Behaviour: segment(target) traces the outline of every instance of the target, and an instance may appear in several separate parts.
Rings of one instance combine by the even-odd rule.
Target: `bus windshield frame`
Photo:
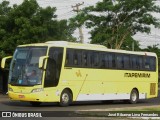
[[[29,47],[18,47],[15,51],[10,67],[9,79],[8,83],[12,85],[13,86],[29,86],[40,85],[42,84],[42,80],[43,70],[38,67],[39,62],[39,58],[42,56],[45,56],[47,53],[47,47],[35,46],[31,46],[33,47],[27,46]]]

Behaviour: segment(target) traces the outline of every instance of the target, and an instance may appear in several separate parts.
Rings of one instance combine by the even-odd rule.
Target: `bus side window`
[[[109,56],[108,58],[109,54],[107,53],[105,54],[104,55],[105,68],[109,68]]]
[[[139,70],[140,70],[140,64],[139,57],[136,57],[136,69]]]
[[[130,56],[128,55],[124,55],[124,59],[123,57],[124,61],[124,68],[126,69],[130,69]]]
[[[74,52],[73,55],[73,62],[74,66],[81,66],[81,51],[79,50],[74,50],[76,51],[72,51]]]
[[[124,68],[124,64],[123,55],[121,54],[117,54],[117,58],[116,56],[117,60],[117,68],[122,69]]]
[[[132,55],[131,58],[132,69],[135,70],[139,69],[138,68],[138,66],[137,59],[138,59],[136,55]]]
[[[108,57],[109,59],[109,68],[116,68],[115,53],[110,53]]]
[[[150,57],[150,70],[152,71],[156,71],[156,58],[154,57]]]
[[[100,68],[108,68],[108,54],[107,53],[104,53],[100,54]]]
[[[144,60],[144,68],[145,70],[149,70],[150,68],[150,57],[146,57],[145,55]]]
[[[115,53],[113,53],[112,56],[112,68],[116,68],[116,60]]]
[[[66,55],[65,66],[70,67],[74,66],[73,65],[73,50],[71,49],[67,49]]]
[[[70,63],[68,63],[69,58],[69,54],[67,52],[66,57],[65,64],[66,66]]]
[[[144,70],[143,67],[144,63],[143,62],[143,56],[139,56],[138,59],[138,66],[139,70]]]
[[[74,65],[78,65],[78,55],[76,50],[73,55],[73,63]]]
[[[87,51],[87,67],[92,68],[93,68],[93,51]]]
[[[82,55],[82,59],[83,67],[87,67],[87,52],[85,51],[83,51]]]
[[[93,62],[93,52],[88,50],[84,50],[82,53],[82,66],[85,67],[89,68],[87,67],[92,68],[93,67],[92,64],[93,66],[92,60]]]
[[[113,67],[112,66],[112,55],[110,53],[108,56],[109,64],[109,68]]]
[[[93,52],[93,67],[96,68],[99,66],[99,53],[97,52]]]

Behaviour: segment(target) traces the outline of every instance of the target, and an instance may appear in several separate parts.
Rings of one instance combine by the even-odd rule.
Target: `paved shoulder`
[[[9,100],[9,99],[8,95],[6,95],[0,94],[0,101],[4,101]]]

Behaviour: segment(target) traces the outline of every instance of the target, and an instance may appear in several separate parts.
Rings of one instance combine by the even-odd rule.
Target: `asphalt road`
[[[104,103],[100,101],[88,102],[76,102],[71,105],[72,106],[66,107],[60,107],[58,104],[54,103],[44,103],[39,107],[32,107],[28,102],[10,101],[7,96],[8,95],[0,95],[0,111],[87,111],[85,110],[94,111],[100,111],[98,110],[105,111],[109,111],[114,109],[115,108],[123,108],[134,107],[149,106],[156,105],[160,105],[160,91],[159,89],[159,94],[157,98],[154,98],[145,100],[141,100],[136,104],[130,104],[126,102],[122,101],[115,101],[112,103]]]
[[[30,120],[54,120],[99,120],[130,120],[130,118],[126,117],[104,117],[106,115],[106,111],[115,111],[120,108],[126,109],[126,110],[131,107],[134,107],[136,110],[138,107],[147,106],[155,106],[160,105],[160,91],[159,89],[159,94],[157,98],[150,99],[146,100],[141,100],[136,104],[130,104],[123,101],[115,101],[112,103],[104,103],[100,101],[88,102],[77,102],[68,107],[60,107],[58,104],[54,103],[43,103],[41,106],[37,107],[33,107],[27,102],[11,101],[9,100],[7,95],[1,95],[0,93],[0,117],[3,113],[4,112],[11,112],[12,116],[11,118],[2,118],[5,120],[5,119],[10,120],[23,120],[21,119]],[[38,113],[42,114],[42,118],[38,117],[38,118],[33,117],[25,118],[17,117],[12,114],[17,112],[22,114],[23,111],[26,115],[26,112],[33,113]],[[102,114],[103,117],[98,117],[97,118],[97,114]],[[95,114],[89,117],[88,115],[89,115],[90,113]],[[47,114],[44,115],[45,111]],[[86,118],[85,114],[86,115],[88,116]],[[89,113],[86,112],[90,111],[89,112]],[[0,119],[2,119],[1,116]]]

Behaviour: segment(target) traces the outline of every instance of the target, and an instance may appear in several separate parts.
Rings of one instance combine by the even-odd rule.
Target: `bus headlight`
[[[43,88],[36,88],[31,91],[32,93],[39,92],[43,91]]]
[[[13,89],[9,87],[8,90],[9,91],[13,92]]]

